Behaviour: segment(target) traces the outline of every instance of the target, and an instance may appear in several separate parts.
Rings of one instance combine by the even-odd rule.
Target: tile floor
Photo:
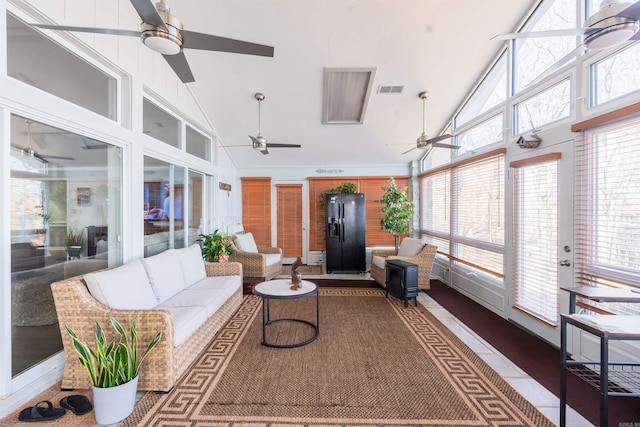
[[[559,400],[556,396],[533,379],[466,326],[425,293],[420,291],[418,301],[473,350],[523,396],[533,404],[548,418],[557,425],[559,424]],[[566,425],[573,427],[584,427],[593,425],[571,408],[567,408],[567,414]]]

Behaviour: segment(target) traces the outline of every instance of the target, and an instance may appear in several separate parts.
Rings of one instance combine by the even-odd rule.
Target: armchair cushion
[[[253,233],[249,232],[244,234],[236,235],[235,244],[240,250],[247,252],[254,253],[258,253],[258,249],[252,234]]]
[[[398,251],[397,256],[404,257],[413,256],[419,253],[424,246],[426,244],[419,239],[411,238],[404,238],[401,242]]]

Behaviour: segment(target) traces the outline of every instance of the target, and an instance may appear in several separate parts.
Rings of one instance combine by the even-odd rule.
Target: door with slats
[[[303,183],[296,183],[292,184],[275,184],[275,200],[276,234],[275,238],[276,244],[283,252],[283,264],[292,264],[299,256],[305,264],[306,263],[305,236],[305,219],[304,212],[306,212]]]

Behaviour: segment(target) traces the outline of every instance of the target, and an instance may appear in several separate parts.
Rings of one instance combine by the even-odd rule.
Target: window
[[[473,152],[481,148],[503,140],[504,118],[503,112],[491,118],[456,136],[456,142],[461,148],[457,150],[458,155]]]
[[[157,106],[145,98],[143,101],[143,133],[176,148],[181,148],[181,140],[180,123],[179,119]]]
[[[619,123],[601,127],[585,133],[585,137],[577,148],[576,167],[576,251],[575,256],[577,285],[624,287],[640,287],[640,203],[640,194],[637,189],[640,178],[640,170],[637,166],[640,162],[640,119],[636,118]],[[633,312],[634,306],[622,304],[607,304],[614,311]]]
[[[591,106],[599,105],[632,92],[640,89],[640,77],[637,72],[640,67],[640,45],[634,44],[628,48],[605,59],[594,64],[590,67],[592,88],[591,93]]]
[[[185,139],[186,147],[186,152],[204,160],[211,161],[212,143],[211,139],[207,137],[190,126],[186,125]]]
[[[11,277],[12,375],[17,375],[52,355],[62,350],[56,312],[51,297],[50,284],[74,276],[120,264],[122,260],[120,239],[122,234],[122,170],[121,149],[91,138],[91,149],[84,149],[87,137],[18,116],[11,115],[11,176],[9,185],[10,241]],[[67,236],[72,230],[81,236],[80,249],[72,248]]]
[[[514,93],[519,92],[535,79],[576,47],[576,36],[566,37],[540,37],[517,39],[514,44]],[[575,28],[580,24],[576,22],[576,0],[548,0],[541,3],[541,10],[521,32],[527,32]]]
[[[426,173],[421,176],[421,210],[423,214],[421,221],[422,235],[429,241],[437,244],[441,252],[446,246],[441,240],[449,239],[448,255],[455,264],[485,274],[502,279],[504,275],[503,263],[504,243],[504,149],[500,149]],[[445,229],[447,224],[446,213],[447,208],[451,213],[448,234]],[[444,186],[448,181],[450,185],[450,202]]]
[[[557,282],[558,201],[557,164],[560,155],[553,154],[511,163],[513,174],[513,243],[515,251],[515,258],[513,297],[514,306],[552,325],[556,325],[558,312]]]
[[[116,80],[27,25],[11,15],[7,13],[7,71],[9,76],[113,120],[116,120]]]
[[[517,121],[515,135],[523,133],[537,128],[541,126],[561,119],[569,116],[571,112],[571,89],[570,82],[568,79],[518,104],[514,107],[516,112],[515,116]]]
[[[506,101],[507,93],[507,55],[503,54],[480,84],[466,103],[460,112],[455,118],[455,125],[458,127],[463,124],[494,107]]]

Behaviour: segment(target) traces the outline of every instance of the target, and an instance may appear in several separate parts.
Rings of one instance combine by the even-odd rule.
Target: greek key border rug
[[[305,346],[291,349],[279,349],[262,346],[262,300],[254,295],[246,297],[241,307],[169,393],[147,393],[137,404],[133,414],[122,422],[121,426],[319,426],[550,426],[554,425],[422,306],[405,308],[399,300],[385,297],[383,290],[356,288],[320,288],[320,332],[317,340]],[[315,321],[315,296],[293,300],[271,300],[272,319],[287,317]],[[267,327],[269,340],[300,340],[310,333],[304,323],[281,322]]]

